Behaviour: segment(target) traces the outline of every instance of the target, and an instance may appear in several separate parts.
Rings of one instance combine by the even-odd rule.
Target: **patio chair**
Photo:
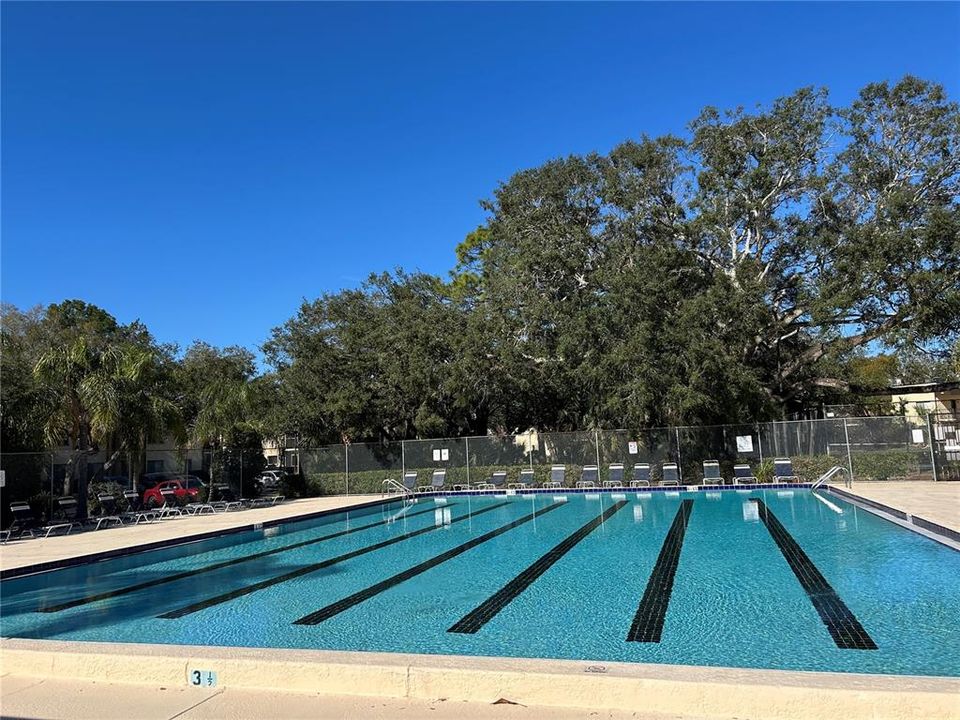
[[[509,484],[508,487],[512,489],[528,489],[534,485],[534,470],[527,468],[529,469],[524,469],[519,472],[517,480],[514,482]]]
[[[630,482],[630,487],[634,488],[639,487],[649,487],[651,483],[651,471],[649,463],[638,463],[633,466],[632,475]]]
[[[582,467],[580,479],[576,482],[576,488],[595,488],[599,479],[599,468],[595,465],[587,465]]]
[[[100,507],[100,514],[95,518],[91,518],[91,522],[96,522],[95,529],[99,530],[104,526],[109,526],[111,523],[115,525],[123,525],[123,521],[115,498],[112,494],[102,493],[98,493],[97,497]]]
[[[757,484],[757,479],[754,475],[752,470],[748,464],[739,464],[734,466],[734,484]]]
[[[494,490],[503,488],[506,482],[507,475],[507,471],[496,471],[491,474],[489,479],[476,484],[475,489]]]
[[[662,477],[659,483],[660,486],[679,486],[680,481],[678,465],[675,463],[665,463],[662,467]]]
[[[431,492],[443,490],[445,487],[446,473],[446,469],[437,469],[433,471],[430,485],[420,486],[415,490],[418,492]]]
[[[782,483],[799,482],[800,478],[795,473],[792,467],[792,461],[788,458],[776,458],[774,461],[774,471],[773,482]]]
[[[161,488],[160,494],[164,501],[162,505],[156,509],[161,520],[162,519],[173,517],[178,517],[183,516],[184,512],[180,505],[180,502],[173,488]]]
[[[57,507],[57,511],[66,523],[70,523],[75,528],[83,528],[84,522],[79,515],[79,504],[77,499],[72,496],[63,496],[56,499]],[[92,519],[88,519],[87,522],[92,522]]]
[[[550,474],[550,479],[541,484],[543,488],[562,488],[565,484],[565,475],[566,469],[564,465],[555,465],[551,467]]]
[[[721,474],[719,462],[715,460],[703,461],[703,485],[724,485],[724,480]]]
[[[244,501],[236,496],[231,486],[224,483],[211,485],[211,495],[216,494],[218,499],[210,500],[208,504],[212,506],[215,512],[223,512],[240,510],[244,508]]]
[[[145,522],[155,522],[158,518],[158,514],[151,510],[147,510],[143,508],[142,498],[138,492],[134,490],[124,490],[123,494],[128,506],[128,510],[121,514],[121,518],[127,521],[131,521],[135,524],[139,524],[142,519]]]
[[[27,533],[31,537],[35,537],[35,533],[43,533],[44,538],[58,530],[65,530],[65,534],[69,534],[73,527],[72,523],[55,523],[44,525],[36,516],[27,502],[21,501],[13,501],[9,506],[14,518],[13,522],[6,532],[3,542],[15,537],[21,540]]]
[[[603,488],[620,488],[624,487],[624,465],[620,463],[616,463],[608,465],[608,479],[603,482]]]
[[[417,487],[418,475],[418,471],[408,471],[403,474],[402,483],[406,489],[412,492],[416,492]]]

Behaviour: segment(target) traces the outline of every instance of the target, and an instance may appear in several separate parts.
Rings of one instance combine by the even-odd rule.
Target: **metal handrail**
[[[409,496],[413,496],[415,493],[401,483],[392,478],[387,478],[382,481],[382,494],[391,494],[399,492],[405,498]]]
[[[845,486],[849,488],[852,485],[849,471],[847,468],[838,465],[833,467],[825,473],[812,484],[810,489],[815,490],[830,480],[838,474],[842,473],[845,477]]]

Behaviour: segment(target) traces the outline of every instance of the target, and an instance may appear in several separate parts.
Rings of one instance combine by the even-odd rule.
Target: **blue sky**
[[[514,172],[564,154],[606,150],[626,138],[682,131],[701,107],[764,103],[804,85],[826,85],[835,103],[848,102],[863,84],[911,73],[943,83],[953,98],[960,98],[960,4],[488,4],[2,3],[2,237],[0,298],[24,308],[76,297],[102,306],[124,322],[139,318],[164,342],[258,345],[306,299],[357,284],[371,272],[399,267],[443,274],[453,267],[455,245],[485,217],[477,203]]]

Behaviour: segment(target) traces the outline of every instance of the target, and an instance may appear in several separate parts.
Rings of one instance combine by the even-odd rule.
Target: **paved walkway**
[[[905,481],[859,482],[855,481],[849,491],[855,494],[960,532],[960,482]]]
[[[15,539],[0,547],[0,570],[56,561],[113,550],[172,540],[178,540],[191,535],[225,530],[257,523],[335,509],[345,508],[381,499],[381,495],[356,495],[352,496],[336,496],[291,500],[277,506],[194,516],[184,516],[152,523],[108,528],[98,531],[77,532],[45,538],[28,538],[21,541]]]
[[[439,699],[429,701],[423,700],[228,689],[217,690],[53,680],[5,675],[0,680],[2,699],[0,717],[54,720],[244,720],[248,719],[291,720],[419,720],[424,717],[433,720],[665,720],[679,716],[652,715],[625,711],[525,706],[506,703],[490,704]]]

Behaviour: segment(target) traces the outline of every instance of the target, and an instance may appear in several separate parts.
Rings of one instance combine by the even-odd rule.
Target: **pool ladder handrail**
[[[400,493],[405,499],[414,496],[414,492],[393,478],[387,478],[382,481],[382,494],[389,494]]]
[[[842,466],[836,465],[825,473],[812,484],[810,489],[815,490],[839,474],[843,474],[845,477],[844,485],[848,488],[852,485],[849,470]]]

